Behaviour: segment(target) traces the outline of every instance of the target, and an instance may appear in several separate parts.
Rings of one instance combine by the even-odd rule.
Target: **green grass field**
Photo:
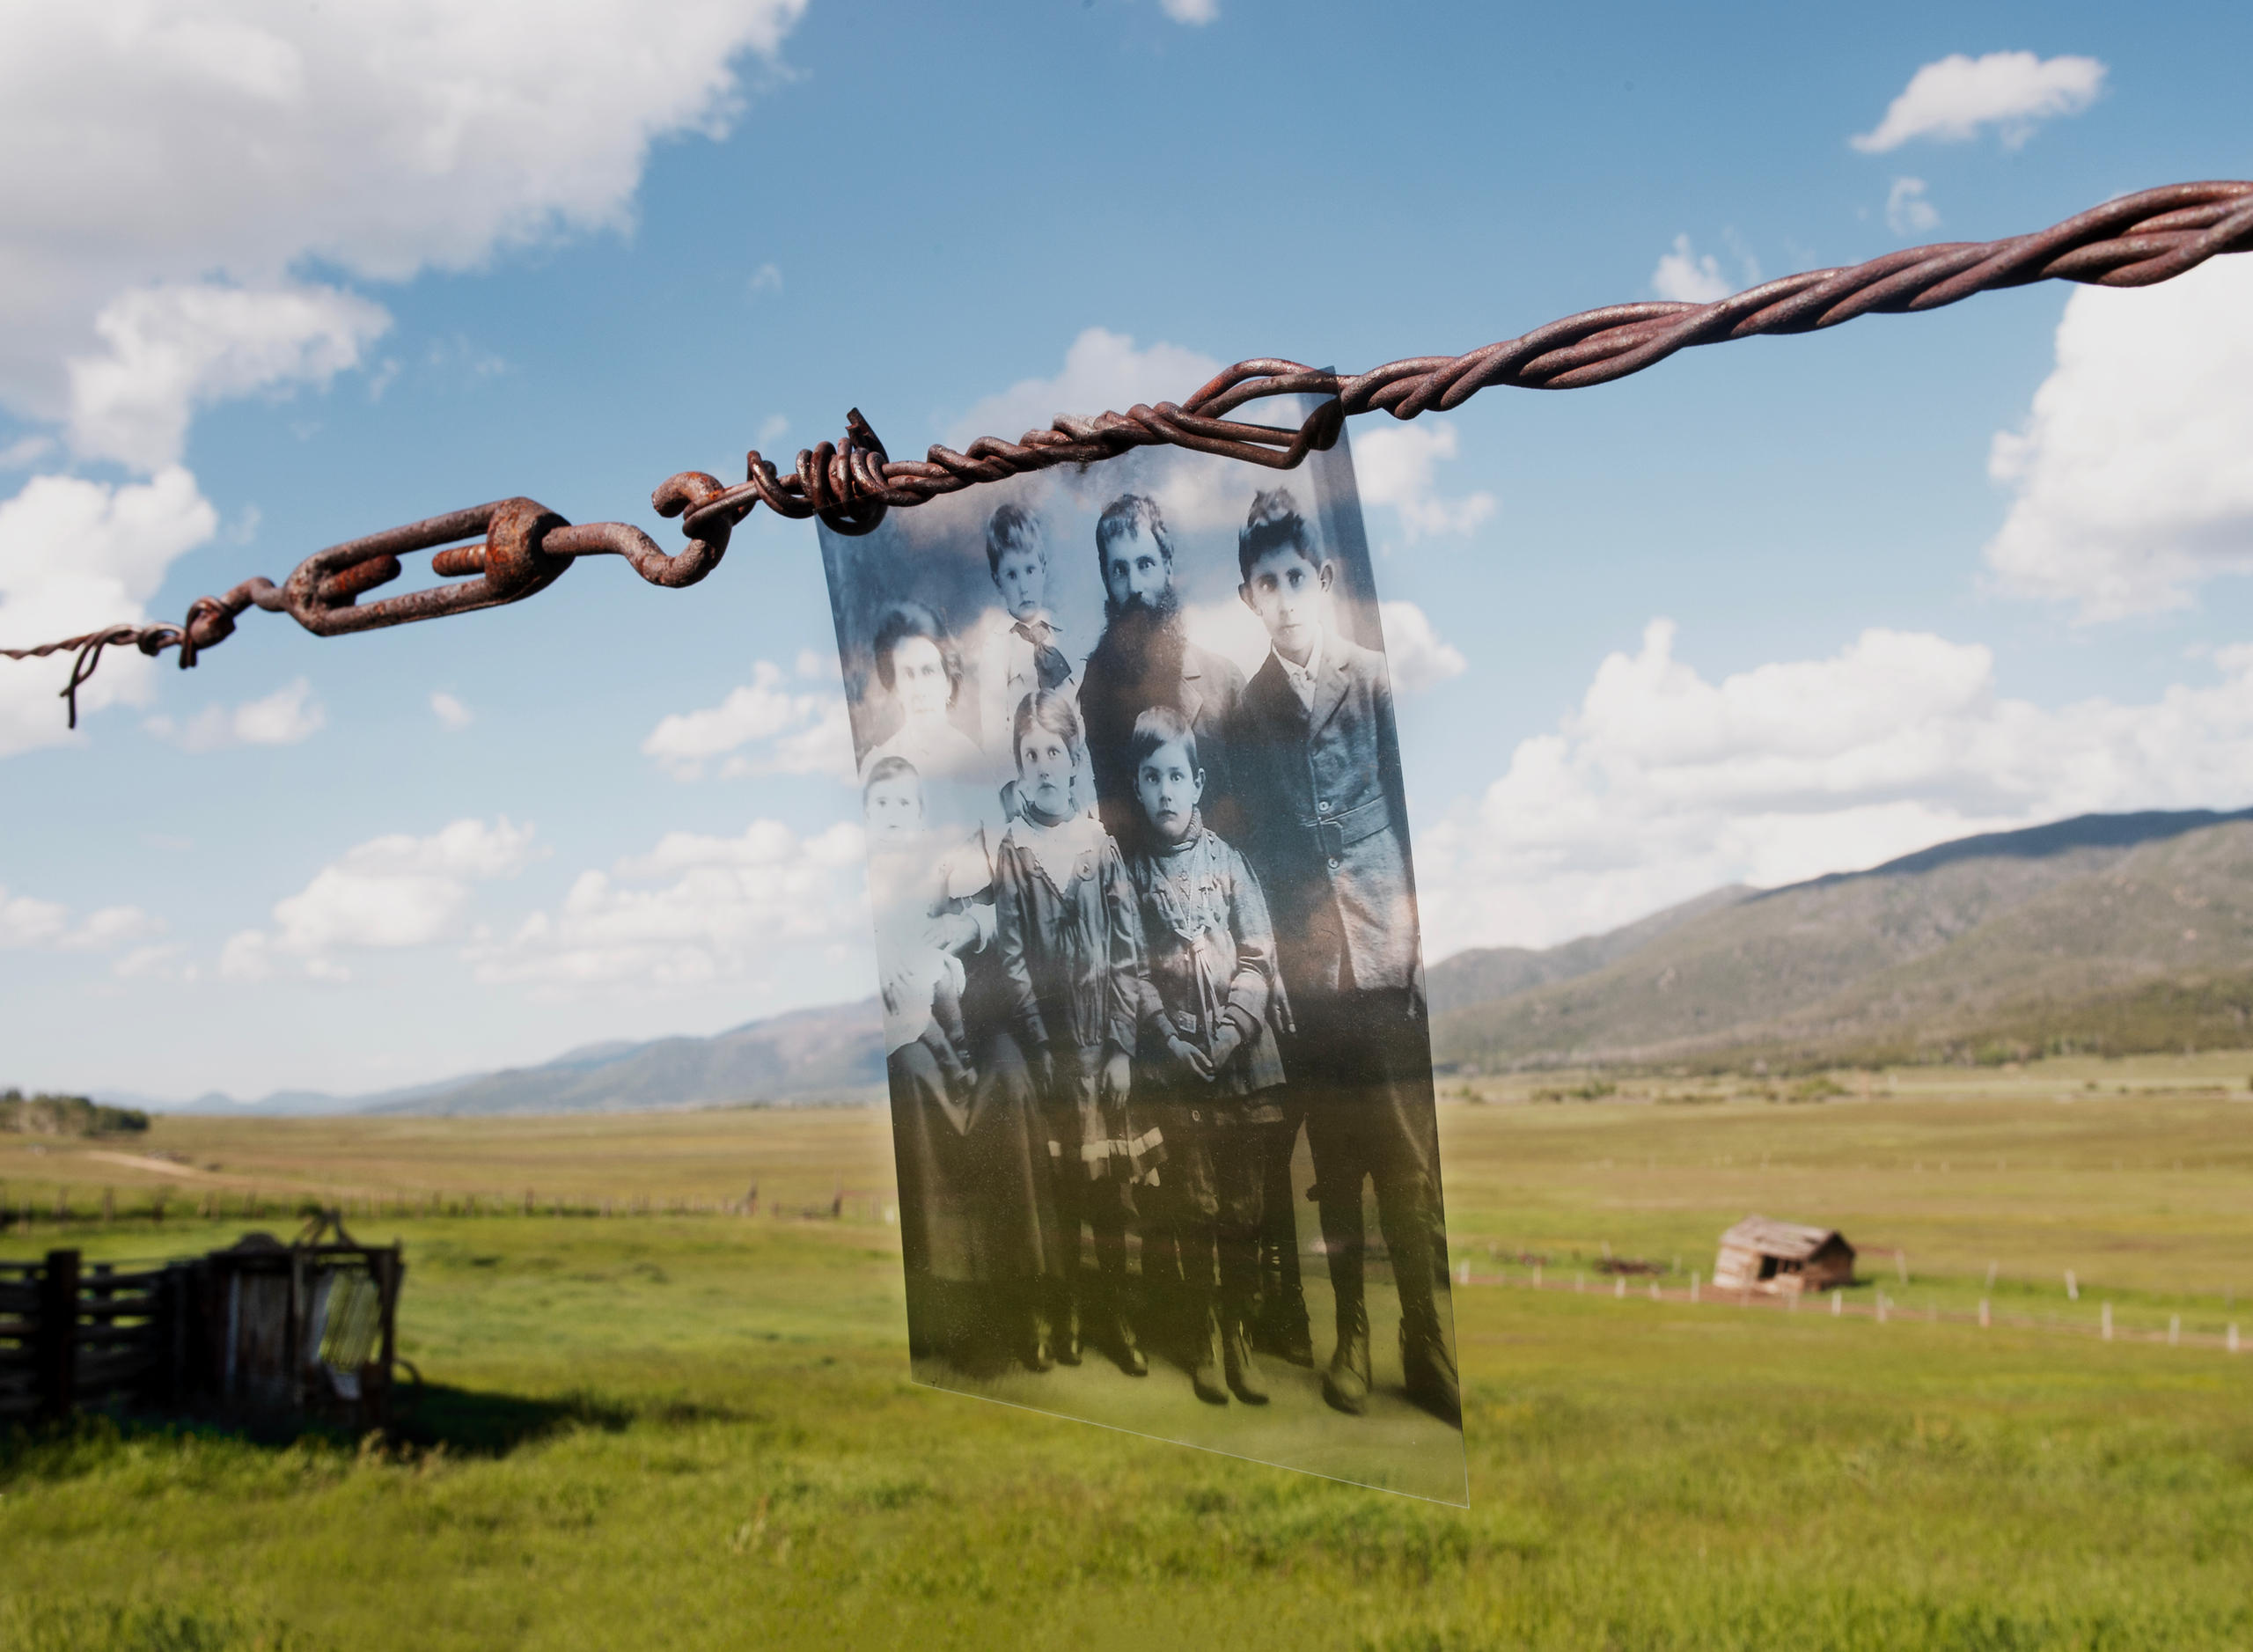
[[[168,1188],[167,1218],[12,1228],[0,1253],[77,1243],[95,1259],[187,1252],[233,1238],[243,1223],[186,1216],[207,1195],[378,1200],[355,1228],[407,1245],[403,1347],[429,1381],[407,1444],[310,1438],[286,1445],[102,1421],[0,1446],[0,1648],[1307,1646],[1394,1649],[1505,1647],[2111,1648],[2253,1645],[2253,1359],[2213,1347],[2253,1289],[2253,1056],[1898,1075],[1819,1105],[1735,1097],[1746,1084],[1631,1083],[1604,1101],[1525,1103],[1531,1083],[1486,1081],[1442,1111],[1457,1254],[1512,1282],[1457,1289],[1473,1504],[1467,1513],[979,1402],[907,1382],[896,1247],[882,1220],[803,1220],[837,1189],[889,1186],[888,1144],[876,1113],[752,1112],[565,1120],[160,1121],[146,1139],[0,1143],[7,1202],[134,1210]],[[1903,1313],[1888,1322],[1560,1289],[1604,1252],[1708,1271],[1719,1229],[1749,1211],[1840,1225]],[[538,1203],[654,1200],[654,1215],[521,1215],[527,1187]],[[1915,1317],[1977,1303],[1993,1263],[1996,1329]],[[759,1180],[762,1215],[663,1214],[667,1203],[732,1200]],[[473,1193],[506,1215],[394,1215]],[[1547,1291],[1527,1291],[1521,1253],[1546,1256]],[[2120,1340],[2091,1336],[2101,1302],[2113,1303]]]

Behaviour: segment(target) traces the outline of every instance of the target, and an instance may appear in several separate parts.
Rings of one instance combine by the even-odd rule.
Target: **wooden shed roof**
[[[1797,1260],[1808,1260],[1833,1241],[1844,1244],[1843,1237],[1836,1230],[1788,1222],[1753,1215],[1735,1224],[1721,1236],[1721,1245],[1744,1248],[1763,1255]]]

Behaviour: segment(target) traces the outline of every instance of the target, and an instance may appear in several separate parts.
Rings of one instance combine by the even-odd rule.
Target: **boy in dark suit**
[[[1401,1309],[1401,1352],[1408,1395],[1435,1415],[1460,1423],[1459,1386],[1442,1317],[1445,1260],[1428,1039],[1398,746],[1385,660],[1330,628],[1328,596],[1335,574],[1286,489],[1258,495],[1239,538],[1240,596],[1266,628],[1272,651],[1244,691],[1233,744],[1245,852],[1269,898],[1281,970],[1298,1032],[1283,1051],[1294,1109],[1303,1111],[1337,1312],[1337,1342],[1323,1387],[1332,1406],[1355,1415],[1364,1410],[1372,1377],[1363,1280],[1362,1184],[1373,1181]],[[1294,1128],[1269,1163],[1266,1210],[1295,1252],[1288,1156]]]

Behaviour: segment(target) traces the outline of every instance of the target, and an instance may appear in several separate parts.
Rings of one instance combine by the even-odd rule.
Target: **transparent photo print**
[[[1344,437],[1290,473],[1165,448],[978,488],[888,517],[864,537],[821,531],[866,826],[914,1377],[950,1391],[1457,1504],[1466,1485],[1418,916],[1394,708],[1370,557]]]

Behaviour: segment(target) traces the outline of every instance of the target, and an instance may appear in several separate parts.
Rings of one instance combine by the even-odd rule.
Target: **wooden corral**
[[[1787,1295],[1844,1287],[1853,1282],[1855,1251],[1837,1230],[1779,1221],[1755,1215],[1748,1216],[1722,1234],[1713,1279],[1719,1290]]]
[[[203,1256],[125,1267],[84,1267],[77,1250],[51,1251],[40,1263],[0,1263],[0,1421],[60,1418],[77,1408],[110,1405],[275,1422],[312,1420],[363,1430],[389,1421],[396,1308],[405,1267],[398,1248],[356,1244],[330,1220],[316,1222],[293,1244],[261,1233]]]

